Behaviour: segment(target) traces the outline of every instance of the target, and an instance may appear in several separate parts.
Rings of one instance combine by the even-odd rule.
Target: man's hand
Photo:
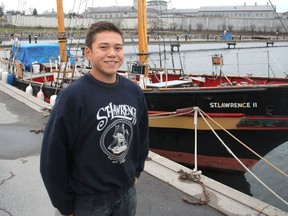
[[[137,185],[138,183],[138,178],[136,176],[135,179],[134,184]]]

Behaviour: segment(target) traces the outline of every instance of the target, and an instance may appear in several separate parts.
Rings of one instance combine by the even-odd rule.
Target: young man
[[[117,69],[121,66],[124,57],[123,50],[123,36],[120,30],[110,22],[99,22],[91,25],[87,33],[86,38],[85,57],[92,62],[92,71],[85,75],[60,92],[57,98],[56,103],[52,111],[44,133],[41,153],[40,168],[43,180],[53,205],[64,215],[85,216],[110,215],[129,216],[135,215],[137,203],[135,185],[144,167],[144,163],[148,153],[148,114],[145,99],[141,88],[131,81],[117,74]]]

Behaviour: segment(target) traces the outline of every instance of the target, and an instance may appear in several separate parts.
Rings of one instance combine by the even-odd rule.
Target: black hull
[[[196,106],[206,113],[211,114],[233,114],[237,113],[250,118],[245,118],[239,121],[231,133],[260,155],[263,156],[284,142],[288,141],[288,85],[280,85],[268,86],[260,85],[262,86],[230,87],[207,88],[160,90],[156,89],[144,91],[149,111],[175,111],[179,109]],[[194,131],[186,129],[164,128],[161,125],[156,127],[150,127],[150,148],[166,157],[178,162],[193,165],[194,149]],[[199,156],[203,156],[203,161],[198,165],[207,168],[213,168],[243,171],[243,169],[237,165],[229,165],[234,159],[209,130],[198,130],[198,152]],[[251,168],[259,159],[253,154],[229,136],[224,131],[219,131],[221,138],[241,160],[246,160],[246,164]],[[48,86],[44,85],[42,89],[46,98],[58,93],[61,89],[54,86]],[[15,86],[24,91],[29,84],[28,81],[16,79]],[[35,83],[33,86],[33,93],[35,96],[40,89],[42,83]],[[277,118],[271,120],[271,116]],[[211,160],[207,164],[205,160]],[[261,120],[257,120],[258,116]],[[277,119],[278,116],[281,120]]]
[[[184,90],[157,90],[145,91],[145,95],[149,110],[158,111],[174,111],[178,109],[197,106],[201,108],[204,112],[211,113],[242,113],[248,115],[288,115],[288,85],[270,86],[249,86],[241,88],[235,87],[226,87],[210,88],[203,89],[199,88]]]
[[[230,130],[233,135],[247,145],[253,150],[263,157],[269,152],[275,148],[288,140],[288,85],[270,86],[250,86],[239,88],[231,88],[221,87],[212,89],[208,89],[195,88],[195,90],[153,90],[145,92],[148,108],[150,110],[172,112],[182,108],[193,107],[198,107],[207,114],[217,115],[226,114],[243,114],[243,118],[240,119],[235,128]],[[177,162],[192,165],[194,165],[194,130],[182,129],[178,129],[175,127],[177,120],[169,124],[169,128],[162,126],[150,127],[150,148],[161,155]],[[245,169],[233,158],[210,130],[198,130],[198,153],[199,157],[198,166],[208,168],[219,169],[227,171],[245,171]],[[251,169],[256,162],[260,159],[229,136],[223,130],[217,132],[223,140],[241,161]]]
[[[150,128],[150,148],[168,158],[177,162],[187,164],[193,166],[194,165],[194,130],[169,128]],[[198,166],[205,168],[210,168],[219,169],[227,171],[245,171],[245,170],[228,151],[213,133],[209,130],[197,130],[197,154],[201,157],[205,156],[203,161],[198,161]],[[288,141],[288,134],[287,130],[262,131],[262,130],[255,131],[243,130],[231,130],[229,132],[243,143],[263,157],[273,149],[287,141]],[[234,154],[247,166],[251,169],[255,163],[261,159],[254,154],[222,130],[218,130],[217,134]]]
[[[221,87],[209,89],[203,89],[173,90],[159,90],[155,89],[151,90],[144,90],[144,92],[149,111],[175,111],[178,109],[197,106],[206,113],[242,113],[246,115],[257,115],[255,116],[264,115],[277,115],[288,116],[288,85],[276,85],[272,86],[248,86],[243,88],[231,87]],[[56,87],[52,84],[43,86],[42,90],[46,98],[50,98],[51,95],[58,94],[62,87]],[[30,83],[29,81],[19,79],[15,79],[14,86],[24,91]],[[41,83],[33,83],[33,95],[36,96],[41,87]]]

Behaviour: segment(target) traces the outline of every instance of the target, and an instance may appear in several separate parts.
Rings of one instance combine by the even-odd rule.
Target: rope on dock
[[[203,201],[200,197],[198,200],[199,201],[192,201],[186,197],[184,195],[182,198],[183,201],[189,204],[194,205],[206,205],[210,202],[210,198],[208,193],[203,182],[201,180],[201,176],[200,174],[188,173],[181,169],[177,172],[181,175],[179,175],[179,179],[182,181],[188,181],[193,182],[199,184],[202,188],[204,196],[204,200]]]

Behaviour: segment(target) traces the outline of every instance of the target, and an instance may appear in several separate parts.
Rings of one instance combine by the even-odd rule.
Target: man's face
[[[123,48],[123,40],[120,34],[110,31],[106,31],[99,33],[95,36],[94,41],[92,45],[92,50],[87,47],[85,48],[85,52],[86,58],[90,60],[93,66],[91,72],[94,77],[101,81],[105,82],[109,82],[116,78],[116,74],[118,69],[122,65],[124,57]]]

